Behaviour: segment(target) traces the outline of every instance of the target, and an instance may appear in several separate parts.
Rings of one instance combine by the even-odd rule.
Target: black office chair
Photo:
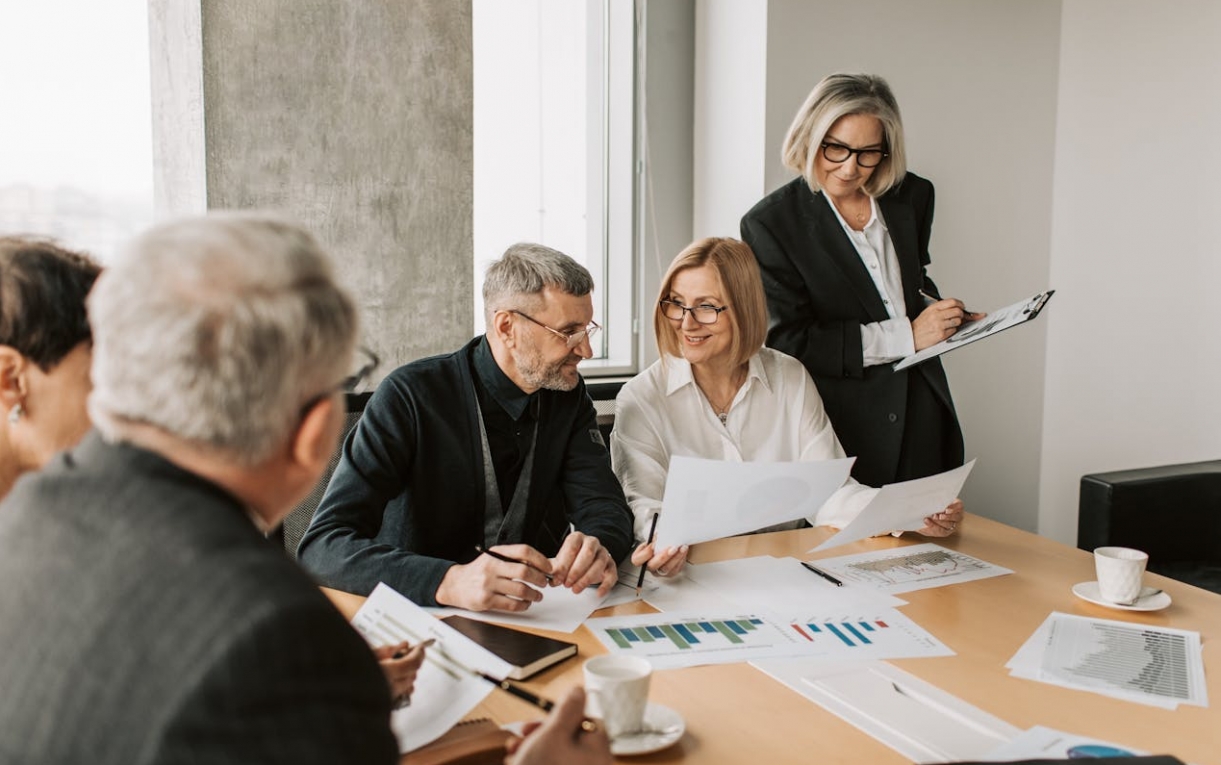
[[[332,474],[339,461],[341,449],[336,448],[323,475],[307,497],[298,504],[285,519],[277,533],[286,551],[295,560],[297,556],[297,548],[315,513],[327,488]],[[372,393],[345,393],[346,415],[341,443],[357,424]]]
[[[1081,480],[1077,547],[1088,551],[1100,546],[1115,545],[1139,549],[1149,553],[1148,570],[1221,594],[1221,464],[1219,460],[1084,475]]]
[[[597,424],[605,442],[609,446],[610,433],[613,429],[615,412],[615,400],[626,379],[610,380],[590,380],[586,379],[586,389],[588,394],[593,402],[597,416]]]

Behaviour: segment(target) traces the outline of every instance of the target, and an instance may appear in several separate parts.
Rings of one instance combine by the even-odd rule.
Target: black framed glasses
[[[588,338],[592,344],[592,339],[601,328],[595,321],[583,328],[569,331],[564,331],[553,328],[516,309],[508,309],[513,313],[522,317],[563,339],[568,349],[572,350],[577,348]]]
[[[687,306],[672,300],[664,299],[659,302],[659,306],[664,316],[668,319],[681,322],[684,318],[685,314],[689,312],[698,324],[709,325],[717,322],[721,313],[729,308],[729,305],[719,307],[708,304],[702,304],[694,306]]]
[[[356,350],[356,357],[360,365],[355,372],[347,376],[338,384],[309,398],[301,407],[301,417],[303,418],[320,402],[332,395],[339,392],[350,393],[356,392],[364,385],[380,363],[379,357],[370,349],[360,345]]]
[[[886,151],[879,149],[854,149],[835,142],[822,142],[821,147],[823,156],[827,161],[838,164],[847,161],[854,153],[857,158],[857,165],[866,168],[876,167],[889,155]]]

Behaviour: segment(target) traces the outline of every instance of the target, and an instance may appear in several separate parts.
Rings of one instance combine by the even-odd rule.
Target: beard
[[[566,374],[565,366],[580,360],[579,356],[571,354],[555,362],[548,363],[536,347],[531,347],[528,353],[522,354],[515,359],[517,370],[523,381],[533,387],[558,391],[572,391],[577,385],[580,376],[574,374],[570,377]]]

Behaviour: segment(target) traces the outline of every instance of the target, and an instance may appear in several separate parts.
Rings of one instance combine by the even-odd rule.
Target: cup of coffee
[[[1139,597],[1143,584],[1143,577],[1148,559],[1147,553],[1132,548],[1108,546],[1096,548],[1094,552],[1097,578],[1101,597],[1105,600],[1124,605],[1130,605]]]
[[[586,660],[583,667],[585,686],[587,695],[586,714],[602,720],[610,738],[641,731],[647,702],[652,669],[651,664],[643,659],[629,656],[603,655]]]

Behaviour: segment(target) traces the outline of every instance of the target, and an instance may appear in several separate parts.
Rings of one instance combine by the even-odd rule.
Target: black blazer
[[[815,381],[845,452],[858,458],[852,474],[863,483],[876,486],[895,481],[907,422],[940,418],[947,438],[935,444],[922,444],[920,448],[939,450],[944,470],[963,463],[962,438],[944,370],[937,358],[898,373],[888,364],[864,367],[860,326],[890,318],[865,267],[826,199],[810,190],[803,177],[796,179],[763,198],[741,220],[742,239],[752,247],[761,269],[771,320],[767,344],[801,360]],[[925,304],[919,292],[939,294],[927,273],[935,190],[930,182],[909,172],[902,182],[877,200],[898,257],[908,318],[916,319]],[[932,394],[912,398],[923,411],[909,413],[909,388],[913,384],[925,386]]]

